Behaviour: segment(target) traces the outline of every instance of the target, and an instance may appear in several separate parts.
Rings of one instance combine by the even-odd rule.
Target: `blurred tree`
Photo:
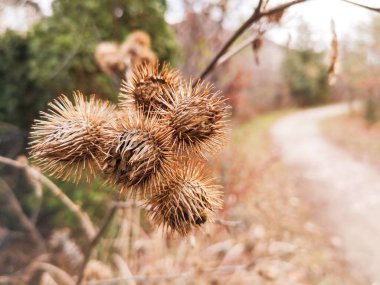
[[[289,89],[290,94],[299,105],[306,106],[320,104],[326,102],[329,98],[329,93],[327,67],[324,63],[325,52],[317,52],[314,48],[315,45],[310,36],[311,32],[309,28],[305,22],[302,21],[298,29],[298,38],[294,49],[289,51],[283,65],[283,73]]]
[[[373,17],[368,25],[364,25],[358,26],[349,42],[351,43],[346,43],[343,50],[342,59],[342,80],[352,91],[354,97],[365,99],[365,108],[364,116],[368,123],[371,124],[378,120],[380,113],[380,28],[380,16],[377,15]]]
[[[0,96],[0,121],[12,123],[24,129],[28,129],[32,121],[40,110],[46,109],[46,103],[61,93],[69,93],[78,89],[87,94],[96,93],[99,97],[115,100],[118,92],[118,82],[113,82],[99,71],[94,59],[94,49],[98,42],[108,40],[122,41],[131,31],[138,29],[146,31],[152,38],[152,47],[162,61],[171,61],[175,58],[177,50],[172,31],[164,19],[164,15],[166,8],[165,0],[90,0],[84,1],[54,0],[53,5],[53,16],[44,19],[37,24],[24,36],[11,32],[5,33],[0,40],[0,82],[2,89]]]

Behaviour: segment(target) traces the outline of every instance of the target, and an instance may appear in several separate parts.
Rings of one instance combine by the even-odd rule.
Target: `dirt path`
[[[276,123],[272,130],[273,139],[281,154],[284,161],[296,169],[299,174],[299,181],[305,186],[303,195],[308,198],[316,215],[331,232],[341,238],[343,248],[354,270],[371,280],[375,284],[380,284],[380,170],[356,160],[322,136],[319,126],[320,121],[329,117],[346,113],[350,110],[346,104],[338,104],[299,112],[288,116]]]

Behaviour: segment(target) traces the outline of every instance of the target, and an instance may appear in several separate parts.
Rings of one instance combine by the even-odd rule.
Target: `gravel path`
[[[340,149],[321,134],[320,127],[320,121],[326,118],[346,113],[350,110],[346,104],[338,104],[325,107],[311,109],[292,114],[282,119],[273,126],[272,133],[273,139],[280,152],[284,162],[295,168],[299,176],[299,180],[304,189],[302,194],[309,199],[315,214],[332,233],[340,238],[348,260],[352,263],[353,270],[369,279],[374,284],[380,284],[380,170],[363,162],[356,160],[348,153]]]

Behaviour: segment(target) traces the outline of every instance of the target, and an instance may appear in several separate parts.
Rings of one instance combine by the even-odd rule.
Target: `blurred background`
[[[239,38],[206,79],[219,89],[232,107],[229,140],[222,153],[208,163],[219,183],[224,186],[224,208],[217,214],[216,221],[186,238],[167,237],[161,230],[155,230],[145,218],[145,210],[134,207],[119,209],[110,227],[94,250],[85,272],[84,284],[223,284],[380,284],[379,217],[380,187],[380,14],[367,8],[380,6],[377,0],[354,1],[366,8],[341,0],[329,1],[315,0],[297,4],[281,13],[257,21]],[[122,78],[131,70],[135,61],[156,58],[180,70],[187,79],[197,78],[231,35],[254,11],[259,1],[229,0],[102,0],[71,1],[66,0],[0,0],[0,155],[26,164],[28,136],[32,122],[47,108],[47,104],[61,94],[71,95],[76,89],[116,103]],[[76,214],[52,192],[30,178],[26,170],[0,163],[0,284],[74,284],[88,244]],[[117,191],[98,177],[94,182],[81,181],[77,184],[52,180],[72,201],[79,206],[95,225],[99,225]],[[288,1],[270,0],[265,9],[270,9]],[[120,50],[126,52],[121,63],[113,55]],[[135,31],[145,32],[141,39]]]

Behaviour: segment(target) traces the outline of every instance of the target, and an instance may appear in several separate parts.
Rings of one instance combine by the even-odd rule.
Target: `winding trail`
[[[283,161],[295,169],[300,182],[303,187],[302,195],[308,198],[313,208],[314,213],[328,229],[332,233],[341,238],[344,251],[348,260],[352,265],[352,269],[375,284],[380,284],[380,170],[363,162],[357,160],[348,153],[342,150],[323,136],[320,130],[320,122],[326,118],[343,114],[350,112],[347,104],[337,104],[324,107],[316,108],[298,112],[287,116],[276,123],[272,129],[272,136],[275,144],[278,148]]]

